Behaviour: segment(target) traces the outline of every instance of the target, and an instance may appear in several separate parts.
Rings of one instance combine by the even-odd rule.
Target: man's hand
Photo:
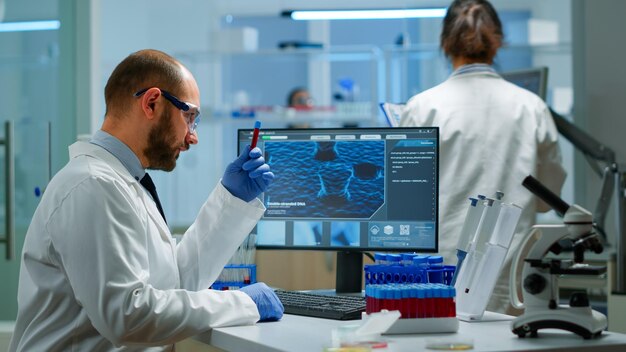
[[[269,165],[265,163],[261,150],[258,147],[251,150],[249,144],[237,159],[228,165],[225,171],[222,179],[222,183],[229,192],[236,197],[248,202],[252,200],[260,194],[265,191],[274,178],[274,174],[270,170]]]
[[[250,296],[257,306],[260,316],[260,321],[271,321],[280,320],[282,317],[284,312],[284,308],[282,303],[272,289],[268,287],[265,283],[260,282],[247,286],[242,287],[240,290]]]

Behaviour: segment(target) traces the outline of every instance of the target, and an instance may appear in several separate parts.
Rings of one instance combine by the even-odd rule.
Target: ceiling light
[[[447,8],[424,8],[422,9],[389,9],[367,10],[295,10],[285,11],[281,14],[286,17],[290,17],[294,20],[345,20],[368,19],[395,19],[418,18],[441,18],[445,16]]]
[[[0,22],[0,32],[15,32],[30,31],[53,30],[58,30],[60,27],[60,21],[56,20],[51,20],[47,21],[35,21],[13,22]]]

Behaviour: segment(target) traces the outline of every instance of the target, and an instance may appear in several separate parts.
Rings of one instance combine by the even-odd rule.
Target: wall
[[[573,29],[576,40],[574,69],[575,97],[574,114],[577,124],[591,135],[616,153],[617,161],[623,164],[626,160],[626,145],[623,140],[626,129],[626,120],[624,116],[624,100],[626,96],[624,61],[626,54],[626,24],[623,20],[623,15],[626,11],[626,2],[618,0],[599,0],[593,1],[573,0]],[[593,174],[584,160],[580,156],[576,168],[577,175],[583,175],[577,179],[577,189],[581,189],[579,203],[588,205],[589,210],[599,196],[600,180],[597,175]],[[608,304],[609,327],[610,331],[626,332],[626,322],[622,313],[626,300],[624,294],[609,295]],[[612,243],[616,232],[615,206],[612,205],[605,223],[608,238]],[[626,268],[612,267],[609,271],[609,280],[615,279],[614,271],[623,277],[623,272]],[[608,287],[614,289],[614,281]],[[608,247],[605,252],[614,250]],[[624,172],[624,163],[620,168]]]
[[[204,52],[208,50],[210,29],[219,23],[213,8],[213,1],[195,0],[187,0],[178,2],[141,0],[130,1],[120,0],[107,0],[100,3],[100,34],[99,43],[101,50],[102,77],[101,92],[104,90],[104,86],[114,67],[129,54],[140,49],[151,48],[165,51],[171,54],[194,51]],[[100,118],[104,117],[104,99],[102,94],[99,102],[100,112]],[[93,132],[101,126],[97,124],[91,128]],[[205,87],[200,86],[201,92],[206,91]]]
[[[575,84],[575,98],[574,113],[576,124],[606,146],[616,152],[617,162],[626,163],[626,145],[624,141],[624,131],[626,131],[626,121],[624,109],[624,100],[626,96],[626,72],[624,68],[624,59],[626,55],[626,24],[622,18],[626,10],[626,2],[618,0],[598,0],[594,2],[575,0],[573,8],[575,47],[574,78]],[[577,201],[592,209],[598,197],[600,186],[600,181],[582,158],[576,168],[577,175],[583,175],[575,188],[584,190]],[[613,206],[606,221],[607,230],[614,228]]]
[[[582,56],[577,58],[578,62],[577,73],[582,74],[582,86],[580,92],[577,92],[577,106],[585,116],[580,121],[593,136],[602,136],[602,140],[605,144],[616,152],[620,161],[626,161],[626,145],[623,138],[623,133],[626,129],[626,121],[624,110],[624,99],[626,95],[626,72],[624,68],[624,59],[626,55],[626,24],[623,20],[623,15],[626,11],[626,2],[618,0],[595,0],[592,5],[586,1],[577,0],[575,2],[583,14],[581,23],[575,23],[575,27],[579,32],[581,42],[584,46]]]
[[[54,19],[58,18],[58,7],[56,1],[26,0],[4,0],[4,19],[0,18],[3,22],[22,21],[41,20]]]

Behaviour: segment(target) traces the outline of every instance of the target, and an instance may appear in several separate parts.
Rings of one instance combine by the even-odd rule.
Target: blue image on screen
[[[331,246],[348,247],[358,247],[360,244],[360,223],[356,222],[332,222],[331,225]]]
[[[264,202],[267,208],[265,218],[369,218],[384,204],[384,156],[385,144],[381,139],[372,141],[322,141],[264,142],[265,157],[275,176],[274,182],[269,186],[264,195]]]
[[[262,221],[262,220],[257,223],[257,236],[256,243],[259,245],[275,245],[284,246],[286,241],[285,240],[285,222],[279,221]]]
[[[294,245],[305,246],[318,246],[322,244],[322,222],[314,222],[298,221],[294,221],[294,232],[293,241]]]

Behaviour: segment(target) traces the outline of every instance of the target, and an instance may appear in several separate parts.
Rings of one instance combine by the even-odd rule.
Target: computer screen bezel
[[[547,96],[547,90],[548,72],[548,67],[542,66],[540,67],[535,67],[531,68],[514,70],[502,72],[500,74],[501,77],[509,82],[515,84],[514,82],[509,79],[515,76],[533,74],[539,74],[539,90],[540,91],[536,92],[529,90],[539,96],[543,100],[545,101]],[[516,84],[518,87],[525,88],[520,86]]]
[[[436,185],[435,190],[436,194],[434,230],[435,234],[435,240],[434,247],[390,247],[368,246],[331,246],[317,245],[313,246],[305,245],[277,245],[257,244],[257,249],[266,250],[287,250],[320,251],[355,252],[371,252],[375,251],[394,252],[408,252],[437,253],[439,249],[439,222],[438,220],[440,211],[439,198],[439,186],[440,132],[439,127],[435,126],[403,127],[399,128],[385,127],[367,127],[345,128],[298,128],[294,129],[284,128],[274,128],[262,129],[262,131],[275,131],[278,133],[292,133],[302,131],[309,133],[324,133],[330,131],[340,131],[348,133],[355,131],[358,133],[369,133],[372,131],[382,131],[385,133],[397,133],[403,130],[410,130],[414,131],[423,130],[435,130],[436,140],[435,181]],[[241,153],[241,148],[240,137],[242,133],[250,135],[254,129],[238,129],[237,134],[237,155]]]

